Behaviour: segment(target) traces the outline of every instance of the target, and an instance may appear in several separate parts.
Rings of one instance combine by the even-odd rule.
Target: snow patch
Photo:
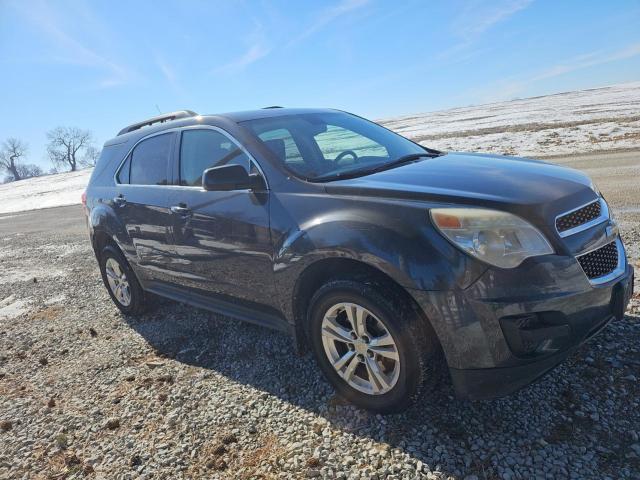
[[[35,247],[40,251],[58,258],[62,258],[82,252],[89,251],[88,243],[86,244],[72,244],[67,243],[63,244],[45,244]]]
[[[37,282],[44,279],[61,278],[66,277],[69,272],[64,270],[42,267],[25,268],[22,266],[17,266],[15,267],[6,267],[0,270],[0,284],[33,281],[35,277]]]
[[[45,176],[23,180],[0,185],[0,214],[77,204],[81,203],[81,195],[85,189],[93,169],[88,169],[79,171]]]
[[[44,305],[49,306],[62,303],[66,300],[66,296],[64,294],[60,294],[58,295],[50,298],[46,300],[45,299]]]
[[[605,87],[518,100],[411,115],[379,120],[384,126],[426,146],[447,151],[469,151],[539,157],[564,154],[585,153],[601,150],[640,148],[640,81]]]
[[[24,313],[28,311],[28,302],[21,300],[16,300],[14,295],[12,295],[0,301],[0,320],[4,320],[11,319],[15,318]]]

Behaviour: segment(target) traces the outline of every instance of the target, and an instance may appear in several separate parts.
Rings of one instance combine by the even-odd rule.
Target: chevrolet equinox
[[[323,373],[339,394],[361,407],[380,412],[401,411],[425,392],[432,392],[447,372],[459,397],[485,399],[506,395],[540,378],[611,321],[622,317],[633,289],[633,272],[608,205],[592,181],[579,171],[529,159],[467,153],[446,153],[424,147],[363,118],[337,110],[270,108],[253,111],[202,116],[190,111],[175,112],[130,125],[106,143],[84,196],[90,235],[105,286],[117,307],[126,314],[139,314],[154,294],[290,333],[300,353],[311,349]]]

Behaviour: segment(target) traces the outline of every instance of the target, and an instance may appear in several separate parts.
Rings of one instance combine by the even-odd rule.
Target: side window
[[[250,169],[250,161],[246,154],[233,142],[226,136],[216,131],[207,129],[183,130],[180,151],[180,185],[187,186],[201,186],[203,172],[209,168],[234,164],[243,165],[248,173]]]
[[[129,160],[125,164],[130,161],[130,174],[129,183],[139,185],[168,185],[167,172],[170,154],[172,134],[169,133],[155,136],[142,141],[134,149]]]
[[[117,179],[118,183],[123,184],[130,184],[130,173],[131,155],[129,155],[125,161],[119,171],[118,170]]]
[[[281,128],[280,129],[270,130],[262,133],[258,135],[259,137],[272,152],[277,156],[279,160],[287,164],[304,164],[304,161],[296,144],[290,132],[287,129]]]
[[[327,125],[327,130],[314,136],[314,138],[325,159],[333,161],[341,153],[346,150],[352,150],[360,157],[389,157],[387,149],[369,138],[347,129],[332,125]]]

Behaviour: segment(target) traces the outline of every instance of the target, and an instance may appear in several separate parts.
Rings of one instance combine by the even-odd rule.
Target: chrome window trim
[[[596,199],[570,210],[557,215],[554,220],[554,227],[561,238],[563,238],[581,232],[606,221],[609,219],[609,211],[608,206],[602,197]],[[581,209],[594,203],[599,201],[601,210],[600,216],[586,223],[562,232],[558,231],[557,226],[557,220],[561,217],[565,216]]]
[[[176,127],[152,133],[141,138],[129,149],[117,167],[113,176],[113,181],[116,186],[130,187],[161,188],[184,188],[204,190],[202,186],[166,185],[125,184],[118,182],[117,176],[128,157],[136,147],[140,143],[145,140],[156,136],[173,132],[181,132],[185,130],[213,130],[218,132],[225,136],[243,152],[256,167],[262,176],[265,182],[265,190],[269,191],[269,185],[268,180],[262,168],[253,155],[233,136],[224,130],[218,127],[210,125],[188,125],[190,126]],[[234,190],[237,191],[251,191],[250,189]]]
[[[610,273],[606,275],[592,279],[587,278],[592,285],[599,285],[607,283],[619,277],[625,273],[626,269],[626,254],[620,237],[618,236],[615,240],[618,256],[618,262],[616,268]],[[609,245],[608,243],[575,256],[576,260],[583,256]],[[578,264],[585,274],[586,277],[587,275],[579,261]]]
[[[161,135],[169,133],[177,129],[169,129],[150,134],[141,138],[128,150],[126,154],[120,162],[114,173],[113,178],[114,184],[117,186],[127,186],[150,187],[166,187],[170,185],[156,185],[134,184],[123,184],[118,181],[117,177],[124,164],[129,156],[136,147],[143,141],[150,138]],[[173,148],[174,145],[172,141],[171,147]]]

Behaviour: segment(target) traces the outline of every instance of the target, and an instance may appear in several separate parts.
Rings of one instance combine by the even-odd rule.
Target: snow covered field
[[[384,125],[413,140],[434,148],[453,151],[472,151],[540,157],[597,151],[640,148],[640,82],[625,84],[484,105],[459,108],[379,120]],[[91,173],[91,169],[76,172],[47,176],[0,185],[0,214],[80,203],[80,198]]]
[[[0,185],[0,214],[75,204],[79,204],[81,200],[81,195],[87,184],[92,168],[78,171],[38,177]]]
[[[452,151],[474,151],[538,157],[617,149],[640,148],[640,82],[635,82],[599,88],[483,105],[459,108],[379,120],[385,126],[407,137],[433,148]]]

